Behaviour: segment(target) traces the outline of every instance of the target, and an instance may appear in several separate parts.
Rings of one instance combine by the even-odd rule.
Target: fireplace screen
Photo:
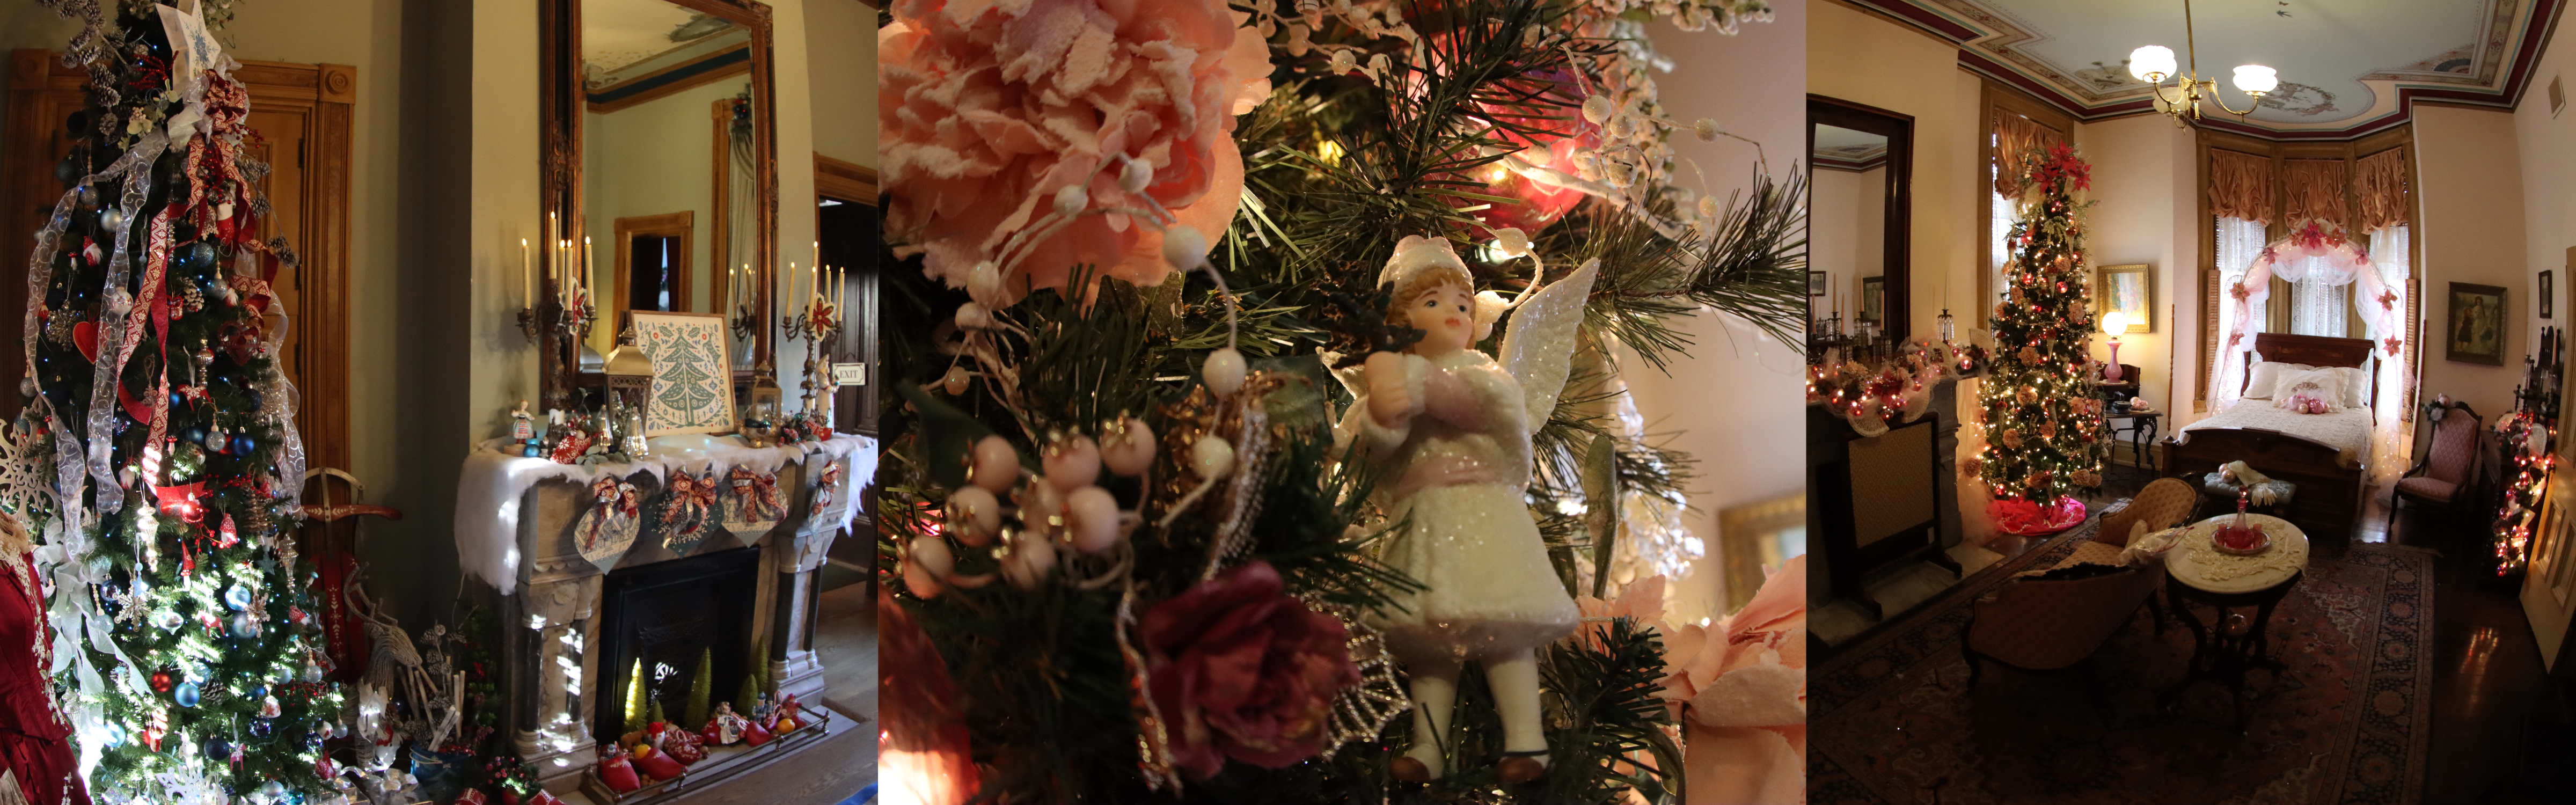
[[[614,571],[606,575],[602,591],[603,616],[600,625],[600,684],[594,708],[594,738],[606,744],[626,731],[636,670],[642,670],[641,708],[658,701],[670,722],[682,721],[703,658],[710,665],[709,704],[734,700],[752,666],[754,607],[761,555],[759,548],[742,548]],[[694,731],[703,724],[679,724]]]

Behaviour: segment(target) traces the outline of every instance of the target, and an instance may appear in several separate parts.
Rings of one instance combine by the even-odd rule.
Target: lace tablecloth
[[[2220,594],[2248,593],[2273,587],[2303,571],[2309,559],[2309,543],[2303,532],[2285,520],[2268,515],[2248,514],[2248,521],[2264,529],[2271,539],[2271,546],[2256,556],[2237,556],[2218,552],[2211,539],[2219,528],[2233,521],[2236,515],[2231,512],[2190,526],[2166,564],[2169,573],[2177,580],[2197,589]]]

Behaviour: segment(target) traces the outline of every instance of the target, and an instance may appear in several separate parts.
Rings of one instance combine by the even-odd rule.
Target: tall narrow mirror
[[[776,270],[776,192],[770,91],[770,20],[766,6],[747,0],[551,0],[543,6],[548,80],[545,93],[547,212],[563,222],[555,232],[572,246],[566,251],[543,250],[542,259],[569,263],[568,281],[586,283],[598,319],[577,341],[549,347],[549,377],[571,387],[588,367],[582,353],[606,354],[631,310],[722,314],[730,320],[730,361],[741,379],[769,360],[771,311],[768,294]]]
[[[1908,278],[1912,120],[1908,116],[1834,99],[1809,96],[1811,318],[1828,328],[1839,327],[1840,335],[1903,338],[1912,335]]]

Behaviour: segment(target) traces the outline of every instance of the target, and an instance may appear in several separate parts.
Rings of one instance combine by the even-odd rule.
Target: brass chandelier
[[[2202,101],[2241,118],[2255,110],[2255,105],[2241,111],[2227,106],[2218,94],[2218,83],[2214,78],[2202,79],[2198,76],[2189,0],[2183,0],[2190,72],[2177,74],[2175,55],[2170,49],[2159,45],[2145,45],[2132,51],[2128,66],[2133,76],[2152,85],[2158,110],[2174,118],[2178,127],[2185,127],[2202,118]],[[2277,86],[2277,73],[2272,67],[2249,64],[2236,67],[2233,75],[2235,87],[2256,99],[2256,104]],[[2167,78],[2175,82],[2171,97],[2167,93]]]

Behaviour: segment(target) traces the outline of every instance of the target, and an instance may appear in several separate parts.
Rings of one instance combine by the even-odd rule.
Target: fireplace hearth
[[[750,670],[754,602],[759,580],[760,549],[746,547],[613,571],[603,579],[599,650],[604,695],[597,697],[593,723],[594,741],[614,741],[624,730],[626,693],[639,664],[646,677],[645,701],[659,701],[667,717],[684,728],[695,730],[703,725],[679,722],[702,656],[712,656],[711,703],[733,700]],[[736,710],[749,711],[749,703],[737,703]]]

